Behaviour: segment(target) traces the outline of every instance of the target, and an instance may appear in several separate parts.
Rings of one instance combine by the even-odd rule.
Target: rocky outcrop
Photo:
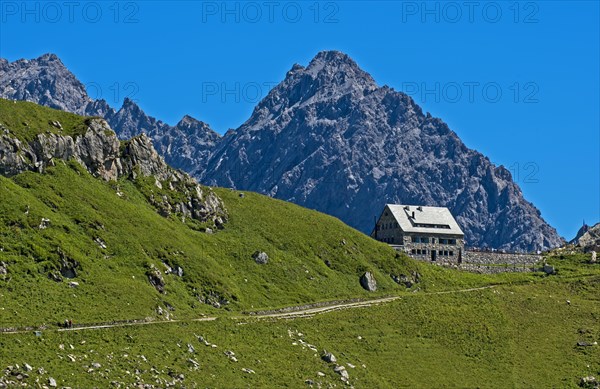
[[[144,134],[138,136],[122,144],[104,119],[90,118],[85,123],[87,127],[82,135],[70,136],[49,133],[39,134],[29,143],[25,143],[12,136],[10,130],[4,127],[0,129],[0,175],[12,176],[25,171],[43,172],[48,166],[52,166],[59,160],[67,161],[73,159],[83,166],[89,173],[106,181],[117,180],[122,177],[133,179],[140,177],[154,177],[158,199],[152,193],[148,193],[149,200],[161,211],[167,208],[168,212],[159,212],[165,216],[175,213],[218,227],[222,226],[228,217],[221,199],[208,188],[203,188],[190,176],[167,165],[154,148],[149,137]],[[185,195],[185,201],[181,201],[181,192]]]
[[[237,130],[228,132],[215,148],[206,166],[194,174],[206,184],[256,191],[330,214],[366,233],[371,233],[374,218],[378,216],[386,203],[417,204],[448,207],[465,233],[466,243],[470,246],[526,251],[560,246],[563,241],[554,228],[548,225],[534,206],[528,202],[506,168],[492,164],[488,158],[466,146],[443,121],[426,113],[407,95],[386,86],[381,87],[348,56],[339,52],[320,52],[307,67],[294,65],[283,80],[258,105],[249,119]]]
[[[4,127],[0,128],[9,131],[3,131],[0,137],[0,175],[11,176],[29,170],[41,172],[49,165],[53,165],[57,159],[68,160],[73,158],[86,168],[92,175],[101,177],[106,180],[116,179],[124,173],[120,161],[119,141],[106,122],[101,119],[88,119],[86,123],[87,129],[82,136],[75,137],[52,134],[39,134],[27,145],[11,135],[9,130]]]
[[[587,225],[582,226],[573,240],[569,242],[571,244],[582,250],[583,252],[600,251],[600,222],[591,227]]]
[[[171,126],[146,114],[133,100],[126,97],[120,110],[115,110],[104,100],[95,100],[89,97],[83,84],[70,72],[55,54],[46,54],[36,59],[10,62],[0,58],[0,98],[28,101],[53,108],[88,116],[96,116],[104,118],[115,131],[120,139],[124,140],[145,133],[152,139],[155,147],[170,166],[188,171],[194,170],[204,165],[208,155],[220,137],[206,124],[187,115],[175,126]]]

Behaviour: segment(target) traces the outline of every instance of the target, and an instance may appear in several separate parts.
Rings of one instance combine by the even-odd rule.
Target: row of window
[[[418,223],[415,224],[416,227],[429,228],[446,229],[450,229],[450,226],[448,225],[429,224]]]
[[[430,251],[426,249],[411,249],[411,254],[416,255],[426,255],[430,253]],[[438,250],[438,255],[441,256],[454,256],[454,252],[451,250]],[[437,250],[431,250],[434,252]]]
[[[386,223],[382,223],[380,226],[381,231],[382,230],[389,229],[398,228],[399,226],[400,225],[396,222],[390,222]]]
[[[392,237],[390,238],[381,238],[381,241],[387,243],[394,243],[394,238]]]
[[[413,243],[429,243],[431,238],[431,243],[435,243],[435,238],[424,237],[412,236],[411,239]],[[456,239],[450,239],[440,238],[438,243],[442,244],[455,245],[456,243]]]
[[[456,239],[446,239],[440,238],[439,241],[440,244],[444,244],[455,245],[456,243]]]

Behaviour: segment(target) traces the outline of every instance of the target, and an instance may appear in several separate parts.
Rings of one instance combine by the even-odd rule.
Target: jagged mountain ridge
[[[209,125],[187,115],[175,126],[171,126],[146,114],[135,102],[126,98],[120,110],[115,110],[104,100],[94,100],[89,97],[83,84],[67,69],[59,58],[53,54],[46,54],[36,59],[28,60],[23,59],[12,62],[0,58],[0,98],[28,101],[53,108],[82,115],[103,117],[115,131],[120,139],[129,139],[144,132],[153,140],[154,145],[170,166],[188,171],[201,165],[220,137]]]
[[[552,227],[545,222],[536,208],[526,200],[506,169],[494,166],[485,156],[466,147],[444,122],[427,114],[408,96],[385,86],[379,87],[369,74],[343,53],[329,51],[318,54],[307,67],[294,65],[284,80],[260,102],[247,122],[237,130],[229,132],[222,138],[199,122],[184,118],[175,128],[146,115],[133,101],[126,100],[119,111],[115,111],[102,100],[87,102],[84,114],[104,116],[123,139],[144,131],[152,137],[158,150],[170,164],[192,172],[205,183],[257,191],[331,214],[366,233],[373,227],[373,219],[387,202],[449,206],[463,228],[469,245],[521,250],[531,250],[559,246],[563,241]],[[0,96],[23,98],[58,94],[51,88],[27,95],[15,93],[16,86],[7,87],[7,77],[0,74]],[[57,85],[74,79],[57,70]],[[73,86],[75,101],[86,101],[78,88]],[[0,65],[4,69],[15,64],[3,61]],[[78,109],[83,103],[73,104],[67,110]]]
[[[441,120],[423,112],[411,98],[386,86],[378,87],[373,79],[345,54],[333,51],[319,53],[306,68],[295,64],[285,77],[258,105],[249,119],[238,130],[227,133],[213,152],[205,168],[196,172],[201,181],[211,185],[228,186],[260,192],[334,215],[363,232],[369,233],[385,203],[423,204],[449,207],[465,232],[467,243],[473,246],[525,251],[559,246],[563,241],[554,228],[548,225],[534,206],[523,198],[522,192],[507,169],[495,166],[483,155],[466,147],[454,132]]]

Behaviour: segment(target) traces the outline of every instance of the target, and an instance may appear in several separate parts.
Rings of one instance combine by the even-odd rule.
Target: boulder
[[[556,272],[554,267],[547,264],[544,264],[543,268],[541,269],[548,275],[556,274],[554,273]]]
[[[57,387],[57,383],[56,381],[53,377],[49,377],[48,380],[48,385],[51,387]]]
[[[252,256],[252,257],[258,265],[259,264],[267,264],[268,262],[269,257],[268,256],[265,252],[261,251],[256,251]]]
[[[338,365],[334,367],[334,372],[335,372],[341,376],[342,381],[346,382],[349,378],[349,375],[345,367],[346,366],[342,366]]]
[[[323,360],[328,363],[333,363],[337,362],[337,360],[335,356],[331,353],[324,350],[322,356],[321,355],[322,360]]]
[[[366,272],[361,276],[360,281],[360,283],[363,288],[368,291],[375,291],[377,290],[377,286],[376,281],[372,273],[370,272]]]
[[[597,259],[597,255],[596,251],[591,251],[591,257],[590,262],[592,263],[596,263]]]

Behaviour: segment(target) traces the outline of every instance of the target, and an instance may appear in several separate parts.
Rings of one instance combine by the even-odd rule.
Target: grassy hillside
[[[68,332],[44,332],[40,338],[32,333],[0,336],[0,359],[11,365],[28,363],[35,368],[27,382],[40,379],[43,384],[50,375],[60,384],[76,387],[104,386],[107,382],[114,381],[130,386],[141,381],[163,387],[169,382],[188,387],[304,387],[306,379],[323,386],[343,384],[331,365],[319,359],[323,349],[332,352],[349,373],[351,384],[358,388],[418,388],[427,387],[494,388],[521,387],[528,388],[577,387],[581,377],[600,374],[600,350],[599,346],[579,347],[578,342],[592,343],[600,339],[600,278],[596,276],[579,280],[553,279],[521,285],[505,285],[479,291],[438,294],[411,293],[390,304],[326,313],[314,317],[285,320],[242,318],[220,318],[213,322],[159,323],[145,326]],[[228,358],[224,351],[234,351],[237,363]],[[207,348],[198,336],[217,346]],[[35,371],[42,366],[47,373],[40,375]],[[245,373],[242,368],[252,369],[255,373]],[[99,363],[102,368],[94,368],[93,363]],[[200,365],[196,368],[190,358]]]
[[[199,298],[227,299],[231,309],[255,309],[337,298],[362,297],[369,295],[359,284],[359,276],[366,270],[374,271],[382,294],[401,289],[389,276],[390,272],[407,274],[415,264],[333,218],[283,202],[250,193],[240,197],[238,192],[217,190],[228,208],[230,219],[223,230],[213,234],[193,230],[174,217],[164,218],[149,204],[133,181],[105,183],[92,177],[73,161],[51,168],[44,174],[26,172],[10,179],[0,177],[0,261],[7,263],[8,273],[0,283],[2,296],[0,325],[37,325],[72,318],[79,323],[109,320],[139,319],[153,314],[158,306],[169,304],[177,309],[172,313],[177,317],[195,315],[213,310],[206,304],[199,303]],[[166,293],[161,294],[149,283],[147,275],[153,265],[164,274],[165,264],[184,269],[183,278],[173,274],[164,275]],[[48,277],[49,273],[58,273],[64,260],[71,263],[78,262],[77,275],[78,288],[69,288],[67,280],[56,282]],[[258,265],[251,256],[258,249],[270,255],[267,265]],[[46,229],[39,229],[42,218],[50,220]],[[106,250],[97,242],[105,242]],[[117,196],[117,185],[122,196]]]
[[[331,351],[348,370],[351,385],[363,388],[436,387],[576,387],[581,376],[600,375],[600,328],[600,265],[588,263],[589,255],[547,255],[547,260],[559,274],[550,277],[540,273],[487,275],[471,274],[414,261],[329,216],[257,194],[216,188],[212,189],[223,199],[229,215],[223,229],[208,234],[203,225],[160,215],[148,198],[178,195],[154,186],[154,179],[140,177],[109,182],[94,178],[75,161],[58,161],[43,174],[27,172],[8,178],[0,176],[0,328],[29,328],[23,333],[0,333],[0,379],[18,380],[29,386],[42,386],[54,377],[59,386],[84,387],[130,387],[138,383],[193,387],[304,387],[307,380],[318,386],[341,385],[340,376],[319,357],[323,349]],[[86,119],[33,105],[0,101],[0,122],[23,141],[45,131],[48,122],[60,120],[64,133],[77,134]],[[259,319],[243,312],[334,300],[390,296],[400,297],[392,303],[331,312],[313,317],[290,319]],[[56,325],[69,318],[77,325],[142,319],[145,325],[59,332]],[[358,281],[365,271],[373,272],[378,284],[378,292],[366,292]],[[395,283],[389,274],[412,276],[418,272],[421,280],[410,288]],[[165,283],[162,293],[148,279],[159,271]],[[269,254],[268,263],[260,265],[251,256],[258,250]],[[217,318],[213,321],[194,321],[207,315]],[[183,268],[182,276],[165,270]],[[224,354],[233,350],[236,361]]]
[[[163,310],[172,318],[186,318],[214,312],[269,309],[285,306],[338,299],[361,298],[401,292],[406,288],[395,283],[389,275],[421,273],[421,283],[413,288],[424,290],[488,283],[490,279],[467,274],[458,276],[447,270],[424,267],[345,225],[335,218],[257,194],[215,189],[228,208],[229,220],[223,229],[209,235],[198,223],[184,222],[174,215],[163,218],[149,202],[151,196],[161,197],[164,193],[177,199],[177,192],[155,187],[153,178],[122,179],[117,182],[105,182],[91,176],[82,166],[72,161],[59,161],[43,173],[26,172],[10,178],[0,177],[0,261],[6,264],[6,274],[0,274],[0,327],[13,327],[54,325],[67,319],[80,323],[161,318],[157,312]],[[72,135],[80,133],[86,118],[28,103],[0,100],[0,123],[9,128],[9,135],[26,140],[49,131]],[[358,277],[370,270],[378,281],[378,291],[370,294],[361,288]],[[165,284],[162,293],[150,284],[149,277],[161,273]],[[251,256],[259,250],[270,255],[266,265],[258,265]],[[183,276],[165,272],[179,267],[183,268]],[[61,122],[62,130],[48,124],[57,121]],[[513,280],[517,278],[495,277],[496,281]],[[78,287],[71,288],[69,282],[78,282]]]

